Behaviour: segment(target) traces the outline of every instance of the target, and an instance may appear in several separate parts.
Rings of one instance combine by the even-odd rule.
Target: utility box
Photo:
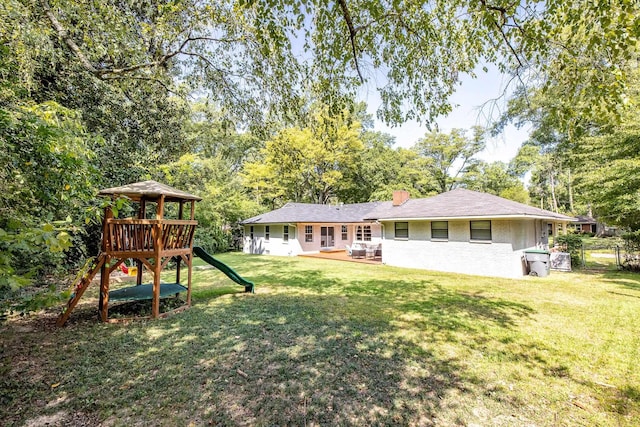
[[[525,258],[527,265],[527,269],[530,276],[545,277],[549,275],[550,269],[550,252],[545,250],[528,250],[524,252]]]

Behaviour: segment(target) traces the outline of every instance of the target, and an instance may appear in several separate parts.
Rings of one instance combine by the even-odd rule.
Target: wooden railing
[[[106,248],[108,252],[155,252],[157,240],[161,251],[167,251],[190,248],[197,223],[192,220],[154,220],[132,219],[108,219],[106,231]]]

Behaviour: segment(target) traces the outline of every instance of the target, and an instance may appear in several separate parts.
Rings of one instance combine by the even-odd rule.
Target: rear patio
[[[380,258],[354,258],[349,255],[346,250],[333,250],[331,251],[323,251],[316,253],[309,253],[297,255],[300,257],[312,258],[327,259],[331,260],[352,262],[364,264],[377,265],[383,264]]]

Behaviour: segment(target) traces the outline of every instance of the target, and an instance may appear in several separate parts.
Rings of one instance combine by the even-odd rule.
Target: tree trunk
[[[553,173],[552,171],[549,171],[549,181],[551,193],[552,201],[552,206],[553,212],[558,212],[558,206],[555,191],[555,183]]]
[[[574,210],[574,201],[573,196],[572,181],[571,170],[572,169],[568,168],[568,182],[567,182],[569,198],[570,210],[573,214]]]

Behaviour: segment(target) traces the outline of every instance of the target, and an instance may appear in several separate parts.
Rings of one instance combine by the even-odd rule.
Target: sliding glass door
[[[334,227],[321,227],[321,246],[322,248],[326,248],[333,247],[334,245]]]

